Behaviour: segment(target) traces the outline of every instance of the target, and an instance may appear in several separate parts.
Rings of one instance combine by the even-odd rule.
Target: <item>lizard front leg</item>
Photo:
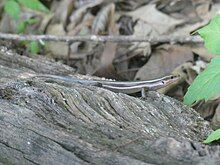
[[[149,90],[145,87],[141,88],[141,94],[142,98],[146,98],[146,91]]]

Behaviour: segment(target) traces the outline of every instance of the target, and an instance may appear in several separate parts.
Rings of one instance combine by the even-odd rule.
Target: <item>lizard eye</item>
[[[165,84],[165,82],[163,81],[160,83]]]

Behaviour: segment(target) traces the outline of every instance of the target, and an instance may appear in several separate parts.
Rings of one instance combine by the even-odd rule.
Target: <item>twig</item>
[[[161,36],[157,38],[152,38],[141,36],[102,36],[96,35],[76,36],[66,36],[46,35],[22,35],[14,34],[0,33],[0,39],[8,40],[27,41],[37,41],[41,40],[45,41],[64,42],[71,42],[84,41],[103,42],[150,42],[151,44],[166,43],[201,43],[202,41],[201,37],[195,36],[184,37],[178,36]]]

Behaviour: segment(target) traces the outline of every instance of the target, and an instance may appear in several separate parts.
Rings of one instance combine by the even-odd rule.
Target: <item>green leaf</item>
[[[220,23],[220,14],[219,14],[213,18],[209,24],[202,28],[198,30],[198,32],[204,40],[205,42],[205,47],[207,48],[210,53],[216,54],[220,54]]]
[[[17,0],[19,3],[26,7],[34,10],[41,11],[48,13],[49,11],[49,9],[44,6],[39,0]]]
[[[217,129],[217,130],[211,133],[205,141],[202,142],[206,144],[212,142],[216,140],[219,140],[220,138],[220,129]]]
[[[185,96],[184,97],[184,103],[188,105],[189,105],[195,102],[203,99],[207,100],[217,95],[218,94],[220,94],[220,58],[216,58],[218,57],[212,59],[210,64],[208,64],[206,69],[199,75],[196,78],[189,88]]]
[[[23,33],[25,32],[27,25],[27,24],[24,20],[24,22],[19,23],[17,27],[17,32],[18,34]]]
[[[30,42],[28,46],[31,53],[33,54],[37,54],[39,51],[40,50],[39,45],[37,41],[34,41]]]
[[[20,14],[20,7],[18,3],[14,0],[10,0],[6,1],[6,2],[4,6],[4,9],[6,13],[12,17],[13,19],[17,20],[19,18]]]
[[[39,21],[39,20],[35,18],[31,18],[27,20],[26,21],[28,25],[32,25],[38,23]]]
[[[34,18],[31,18],[18,24],[17,28],[17,32],[20,33],[24,33],[27,28],[28,24],[29,25],[35,24],[39,22],[39,20]]]

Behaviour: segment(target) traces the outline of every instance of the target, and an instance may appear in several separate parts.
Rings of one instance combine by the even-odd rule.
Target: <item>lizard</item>
[[[49,75],[36,75],[32,77],[41,77],[57,79],[65,82],[72,83],[77,83],[83,85],[89,85],[101,87],[109,90],[114,92],[121,93],[130,94],[140,92],[143,98],[146,97],[145,94],[146,91],[151,90],[156,90],[165,87],[170,84],[175,82],[180,78],[179,76],[171,75],[156,79],[151,80],[135,81],[130,81],[132,82],[127,81],[123,81],[103,80],[94,80],[82,79],[74,77],[69,76]]]

